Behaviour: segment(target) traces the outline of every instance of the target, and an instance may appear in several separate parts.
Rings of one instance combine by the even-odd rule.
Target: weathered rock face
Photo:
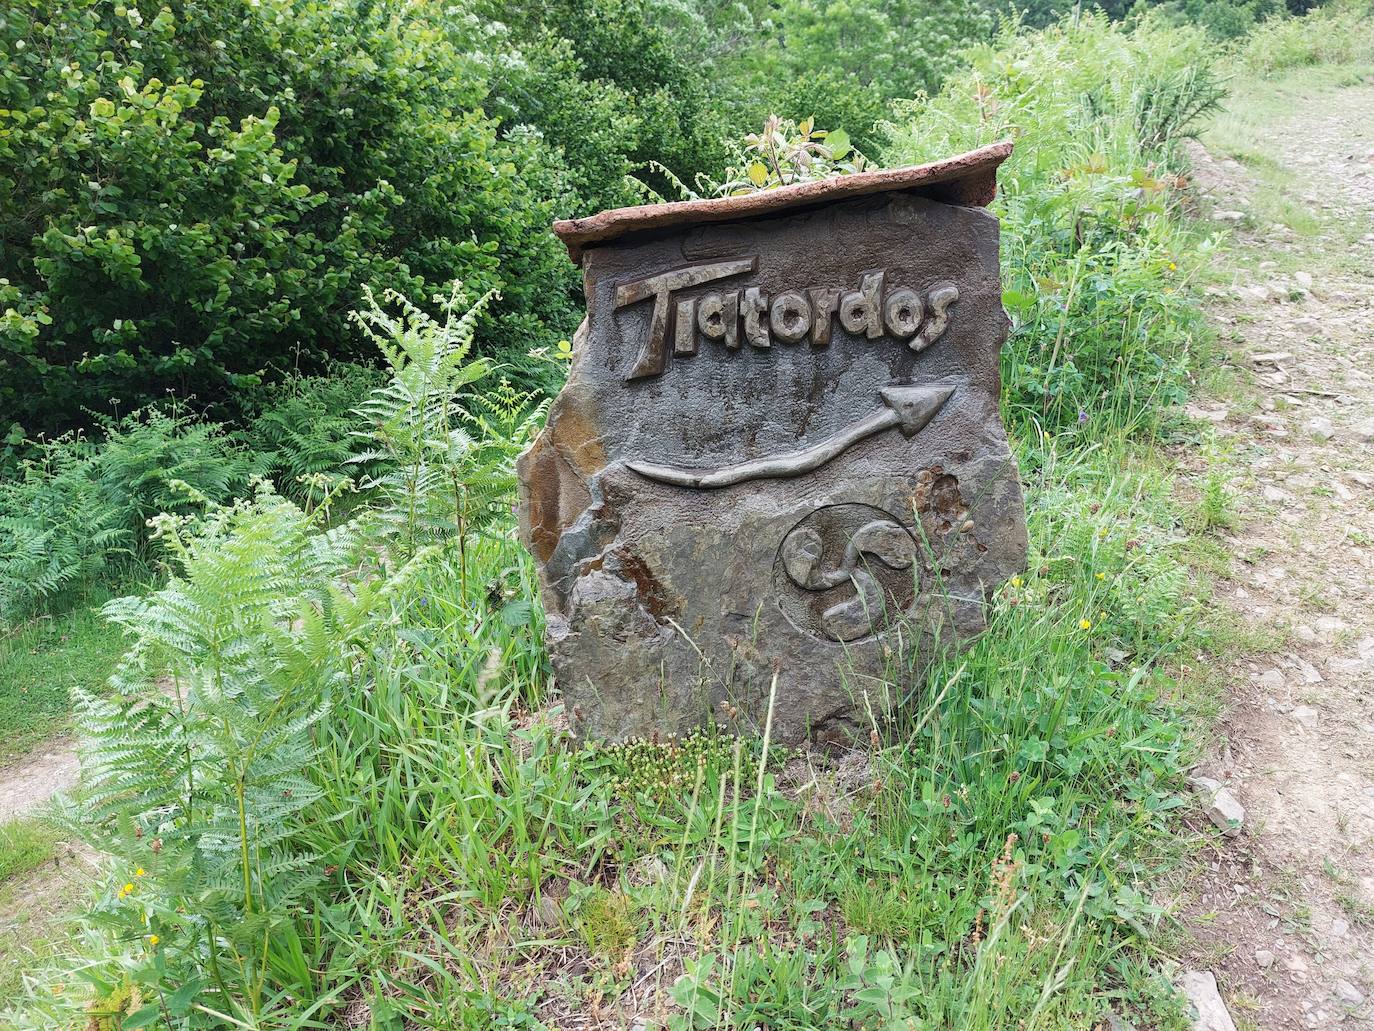
[[[628,232],[581,249],[588,305],[567,384],[551,408],[546,429],[520,461],[522,533],[541,566],[551,658],[576,734],[602,740],[679,732],[715,719],[738,729],[762,725],[775,672],[774,734],[781,741],[842,735],[888,705],[936,648],[966,641],[984,628],[987,593],[1025,564],[1023,500],[999,415],[999,352],[1008,324],[1000,305],[997,222],[986,210],[931,200],[932,187],[901,185],[831,200],[812,189],[798,208],[785,196],[732,220],[732,201],[711,202],[709,217],[654,223],[652,209]],[[977,166],[987,183],[1005,149]]]

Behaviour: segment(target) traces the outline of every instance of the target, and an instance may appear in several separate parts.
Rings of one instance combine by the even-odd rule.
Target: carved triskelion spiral
[[[781,545],[781,559],[788,578],[799,588],[813,592],[827,591],[849,582],[854,587],[854,596],[827,608],[819,616],[820,629],[828,636],[838,641],[852,641],[876,632],[896,614],[887,612],[888,600],[882,585],[869,569],[869,561],[878,560],[894,571],[910,569],[914,562],[915,541],[907,529],[892,519],[879,518],[865,523],[857,528],[847,542],[838,565],[827,569],[825,544],[819,531],[805,519],[787,534]]]

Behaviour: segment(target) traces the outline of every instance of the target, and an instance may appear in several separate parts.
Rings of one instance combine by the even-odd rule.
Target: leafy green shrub
[[[326,354],[348,359],[366,348],[345,318],[366,283],[385,282],[415,301],[460,275],[478,292],[502,288],[482,340],[487,353],[514,354],[566,334],[574,318],[571,268],[547,229],[554,199],[567,191],[556,162],[527,134],[498,140],[495,122],[484,115],[490,59],[470,48],[483,42],[470,21],[439,7],[388,0],[267,0],[247,6],[215,0],[61,0],[7,5],[0,19],[0,410],[31,434],[70,427],[82,407],[107,411],[110,397],[140,405],[171,388],[209,403],[257,380],[287,353],[309,369]]]
[[[259,400],[259,411],[244,436],[250,451],[256,454],[275,481],[280,492],[298,501],[317,502],[345,477],[357,446],[357,434],[362,424],[355,410],[382,381],[381,373],[364,365],[338,365],[319,377],[294,375],[265,389]]]
[[[1238,62],[1243,69],[1257,75],[1268,76],[1293,68],[1319,64],[1336,64],[1374,61],[1374,7],[1365,0],[1353,0],[1312,9],[1304,17],[1273,19],[1257,28],[1244,42],[1238,54]]]
[[[1161,0],[1138,5],[1137,10],[1142,12],[1147,6],[1151,14],[1163,18],[1176,25],[1189,25],[1201,28],[1214,38],[1221,40],[1239,39],[1268,19],[1286,13],[1282,0]]]
[[[467,752],[461,721],[534,694],[544,678],[533,572],[509,525],[493,526],[492,515],[508,497],[518,442],[533,424],[519,393],[503,382],[484,400],[468,390],[491,366],[469,356],[480,307],[467,309],[456,291],[441,322],[396,297],[400,317],[372,306],[360,318],[382,348],[393,375],[365,405],[378,469],[371,494],[350,520],[328,529],[331,498],[307,513],[259,479],[250,498],[151,520],[173,570],[165,586],[145,596],[114,600],[104,609],[133,643],[112,679],[114,696],[80,695],[79,716],[84,736],[82,797],[65,815],[71,827],[115,860],[113,884],[89,916],[88,980],[96,1000],[114,998],[129,985],[142,1002],[127,1018],[201,1027],[207,1014],[262,1027],[310,1005],[328,1012],[344,1002],[329,969],[367,929],[340,882],[364,883],[391,860],[383,826],[395,813],[373,793],[389,781],[412,800],[450,794],[460,775],[429,784],[427,771],[393,759],[415,744],[413,706],[454,717],[446,739],[462,743],[447,758]],[[49,995],[35,1003],[34,1018],[61,1025],[82,1013],[86,997]],[[158,678],[171,678],[172,696],[153,687]],[[420,682],[439,693],[416,700]],[[443,801],[447,827],[455,811]]]
[[[910,98],[938,88],[943,79],[962,65],[962,49],[990,37],[995,23],[987,6],[968,0],[819,0],[784,0],[759,12],[756,32],[741,39],[739,52],[723,63],[722,74],[736,82],[737,106],[744,124],[758,125],[767,115],[781,111],[802,118],[814,116],[819,124],[845,129],[862,151],[875,150],[881,134],[875,130],[892,98]]]
[[[240,493],[260,466],[232,442],[220,425],[173,412],[147,408],[118,420],[103,420],[105,433],[99,442],[74,433],[34,444],[35,455],[22,462],[18,477],[0,479],[0,618],[14,620],[98,580],[120,556],[140,561],[147,558],[147,520],[160,513],[187,514],[200,511],[206,503],[224,501]]]
[[[626,177],[649,162],[662,163],[684,179],[722,167],[726,156],[720,97],[730,87],[729,79],[714,75],[707,55],[717,40],[710,5],[659,0],[552,0],[534,5],[483,2],[476,9],[488,21],[488,51],[511,55],[495,65],[490,109],[506,127],[527,126],[537,131],[542,144],[562,155],[570,196],[561,202],[576,214],[637,202],[637,193]]]
[[[952,79],[939,96],[901,106],[885,158],[889,165],[924,160],[1012,136],[1017,148],[1000,175],[1000,196],[994,207],[1003,218],[1004,301],[1015,322],[1003,359],[1004,389],[1014,418],[1067,429],[1098,415],[1120,423],[1152,421],[1161,407],[1181,399],[1191,352],[1204,329],[1188,298],[1189,265],[1206,257],[1181,215],[1176,172],[1182,165],[1176,145],[1221,98],[1206,36],[1195,30],[1171,28],[1152,18],[1130,33],[1098,16],[1085,15],[1077,27],[1068,24],[1027,36],[1008,36],[973,55],[973,69]]]

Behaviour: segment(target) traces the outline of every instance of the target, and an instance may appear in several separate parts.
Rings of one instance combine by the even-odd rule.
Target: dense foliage
[[[209,402],[277,370],[368,352],[345,318],[366,284],[382,284],[422,301],[457,276],[477,290],[502,290],[486,332],[488,353],[518,355],[569,330],[571,272],[546,226],[566,194],[561,170],[528,135],[498,136],[496,123],[483,112],[490,86],[477,23],[399,0],[275,0],[247,5],[219,0],[184,0],[164,6],[135,0],[22,0],[0,15],[0,410],[31,433],[82,420],[81,407],[107,412],[116,397],[126,409],[170,390]]]
[[[231,499],[244,489],[261,464],[236,446],[220,425],[153,408],[107,423],[95,441],[75,433],[45,443],[20,466],[17,477],[0,479],[0,620],[18,619],[82,591],[118,569],[122,557],[124,572],[147,562],[148,519],[161,513],[183,514]]]
[[[1131,34],[1111,30],[1096,16],[1085,16],[1081,28],[1056,27],[1030,36],[1011,35],[973,54],[971,70],[954,78],[940,95],[901,106],[885,156],[889,164],[926,160],[1012,136],[1018,147],[999,175],[998,210],[1004,221],[1004,303],[1014,318],[1015,330],[1003,354],[1004,383],[1013,416],[1057,429],[1070,428],[1102,414],[1119,423],[1152,420],[1182,398],[1199,321],[1186,289],[1190,272],[1209,252],[1180,217],[1182,163],[1176,145],[1223,96],[1202,35],[1150,22]]]
[[[478,291],[500,289],[478,337],[482,353],[512,359],[569,334],[574,317],[576,277],[547,230],[551,218],[622,204],[725,165],[728,139],[777,110],[851,129],[866,147],[889,99],[936,85],[966,40],[986,34],[991,21],[972,0],[944,0],[936,6],[889,0],[856,5],[667,3],[662,0],[562,0],[554,4],[438,6],[395,0],[267,0],[247,6],[225,0],[20,0],[0,15],[0,428],[29,437],[87,423],[89,415],[158,400],[166,389],[238,418],[241,390],[290,369],[318,370],[325,356],[348,361],[371,353],[345,317],[367,286],[392,289],[419,303],[456,277]]]

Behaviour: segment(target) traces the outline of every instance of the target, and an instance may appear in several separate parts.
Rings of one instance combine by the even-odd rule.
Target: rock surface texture
[[[1008,326],[1000,304],[997,221],[982,208],[946,202],[987,203],[993,174],[1011,147],[1001,144],[931,166],[839,180],[736,199],[681,204],[600,216],[555,227],[584,268],[588,315],[577,335],[569,380],[550,410],[546,429],[520,460],[522,534],[540,564],[550,654],[575,735],[602,741],[683,732],[712,721],[740,731],[763,726],[774,681],[773,732],[777,741],[842,738],[888,706],[939,647],[966,641],[984,628],[988,592],[1024,566],[1026,538],[1020,485],[999,417],[999,351]]]

